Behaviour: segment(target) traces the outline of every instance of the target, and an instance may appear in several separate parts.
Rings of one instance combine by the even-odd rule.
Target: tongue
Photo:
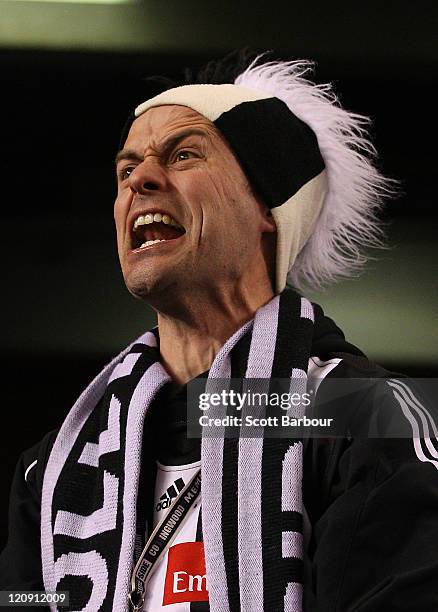
[[[145,233],[144,235],[145,241],[150,240],[154,240],[158,239],[165,240],[169,240],[177,238],[181,236],[184,233],[173,226],[172,226],[154,222],[155,223],[145,226]]]

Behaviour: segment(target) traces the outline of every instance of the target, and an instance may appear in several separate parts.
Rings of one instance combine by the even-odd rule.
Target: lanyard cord
[[[134,568],[131,578],[131,590],[128,597],[133,612],[141,612],[144,603],[147,583],[158,562],[164,555],[186,518],[189,511],[200,495],[201,485],[201,471],[200,468],[176,498],[162,521],[156,526],[148,540]]]

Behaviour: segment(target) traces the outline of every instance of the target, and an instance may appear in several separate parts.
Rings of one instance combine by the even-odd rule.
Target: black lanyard
[[[189,511],[199,496],[201,489],[201,470],[199,469],[175,500],[162,521],[156,526],[146,544],[134,568],[131,579],[131,591],[129,595],[129,601],[133,612],[141,612],[144,603],[147,583],[158,562],[162,558],[187,516]]]

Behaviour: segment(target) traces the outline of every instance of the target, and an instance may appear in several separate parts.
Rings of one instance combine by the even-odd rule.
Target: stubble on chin
[[[125,283],[128,290],[134,297],[152,305],[158,303],[163,299],[167,299],[169,294],[173,294],[172,281],[170,277],[162,275],[149,274],[144,272],[137,273],[132,273],[124,277]]]

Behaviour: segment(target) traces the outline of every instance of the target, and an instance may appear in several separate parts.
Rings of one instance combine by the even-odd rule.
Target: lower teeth
[[[164,239],[157,239],[155,240],[151,240],[147,241],[142,244],[141,244],[139,248],[143,248],[156,243],[161,242],[166,240]]]

